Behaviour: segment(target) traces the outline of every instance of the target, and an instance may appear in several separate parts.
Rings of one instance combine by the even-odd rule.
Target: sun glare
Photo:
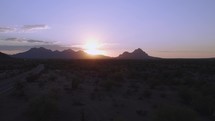
[[[86,52],[91,55],[101,55],[105,54],[105,52],[99,48],[102,46],[96,41],[88,41],[84,46],[85,52]]]

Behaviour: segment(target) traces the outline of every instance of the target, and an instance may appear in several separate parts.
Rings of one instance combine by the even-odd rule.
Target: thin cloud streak
[[[34,24],[32,25],[26,25],[20,26],[16,27],[18,26],[10,27],[0,27],[0,33],[11,33],[12,32],[16,33],[20,33],[35,32],[36,31],[49,29],[51,28],[47,25],[43,24]]]
[[[48,44],[52,44],[52,42],[49,42],[41,40],[28,39],[24,38],[7,38],[5,39],[1,39],[4,41],[13,41],[23,43],[23,42],[32,43],[37,43]]]
[[[26,40],[27,42],[32,43],[43,43],[48,44],[52,42],[49,42],[39,40],[35,40],[31,39],[30,40]]]
[[[43,30],[51,28],[47,25],[41,24],[37,24],[35,25],[24,25],[23,28],[22,26],[20,30],[24,32],[29,32],[39,30]]]
[[[14,32],[16,29],[17,28],[7,27],[0,27],[0,33],[5,33]]]
[[[53,50],[61,50],[59,51],[67,49],[72,49],[70,48],[58,45],[46,44],[47,45],[43,44],[45,45],[25,45],[21,46],[11,45],[0,45],[0,51],[3,52],[14,52],[12,53],[6,53],[9,54],[15,54],[17,53],[26,51],[32,48],[44,47],[45,48]]]
[[[203,51],[197,50],[177,50],[175,51],[166,50],[162,51],[157,51],[155,52],[168,53],[214,53],[215,51],[207,51],[201,50]]]

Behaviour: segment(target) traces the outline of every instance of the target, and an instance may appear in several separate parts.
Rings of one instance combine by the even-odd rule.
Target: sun
[[[102,55],[106,53],[104,51],[100,49],[101,45],[102,44],[100,44],[96,41],[88,41],[84,46],[84,48],[85,52],[86,52],[91,55]]]

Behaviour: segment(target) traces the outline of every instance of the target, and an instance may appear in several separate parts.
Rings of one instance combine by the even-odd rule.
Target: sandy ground
[[[75,90],[70,89],[71,84],[72,80],[70,78],[73,74],[68,73],[69,77],[64,75],[68,72],[63,72],[58,70],[48,70],[43,74],[34,82],[24,82],[25,97],[18,97],[11,95],[13,94],[1,97],[0,103],[1,121],[16,121],[17,119],[24,120],[28,120],[25,116],[26,110],[29,104],[29,100],[41,95],[48,95],[53,92],[56,93],[58,105],[60,112],[58,118],[55,120],[72,121],[70,120],[78,121],[82,121],[83,114],[86,121],[113,121],[117,120],[130,121],[134,120],[137,121],[148,120],[148,116],[151,110],[157,106],[160,103],[169,101],[171,103],[178,99],[174,96],[176,92],[172,91],[169,91],[169,89],[165,87],[160,88],[166,88],[162,91],[158,90],[151,90],[151,97],[145,97],[141,96],[145,89],[149,88],[148,86],[137,82],[133,88],[130,83],[131,80],[125,80],[120,88],[116,88],[110,91],[106,91],[101,87],[98,86],[98,88],[95,92],[96,85],[92,82],[94,82],[93,77],[88,77],[81,81],[79,88]],[[164,98],[160,97],[160,93],[165,93],[167,96]],[[38,85],[43,82],[42,86]]]
[[[161,85],[155,87],[151,87],[144,82],[144,80],[138,79],[130,79],[126,78],[117,85],[108,90],[103,86],[103,78],[98,79],[95,73],[90,71],[81,72],[78,74],[79,84],[77,88],[73,87],[77,73],[70,72],[65,70],[51,70],[45,69],[44,65],[38,65],[37,67],[28,72],[16,77],[13,77],[2,82],[0,85],[6,82],[13,82],[14,78],[16,79],[21,79],[19,87],[14,84],[15,89],[8,94],[0,96],[0,121],[27,121],[31,120],[28,116],[29,106],[33,100],[34,100],[38,97],[47,97],[56,102],[57,110],[58,108],[56,115],[52,115],[51,121],[120,121],[149,121],[150,119],[151,112],[159,106],[163,104],[182,105],[180,98],[178,96],[178,92],[174,89],[178,87]],[[37,75],[31,80],[27,79],[27,76]],[[44,71],[41,73],[39,72]]]

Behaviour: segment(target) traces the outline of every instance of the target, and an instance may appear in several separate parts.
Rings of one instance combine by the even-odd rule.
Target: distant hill
[[[101,55],[92,55],[86,53],[86,52],[79,50],[80,51],[76,51],[69,49],[61,51],[55,50],[57,51],[52,51],[52,50],[41,47],[39,48],[32,48],[29,50],[25,52],[20,53],[12,55],[12,57],[17,58],[35,59],[110,59],[112,58],[107,56]],[[128,52],[124,52],[124,53],[119,55],[116,59],[158,59],[158,58],[150,56],[145,52],[141,49],[139,48],[130,53]]]
[[[25,52],[12,55],[12,57],[18,58],[35,59],[95,59],[93,58],[98,59],[106,59],[111,58],[106,56],[100,55],[93,56],[88,54],[83,51],[75,51],[70,49],[62,51],[57,51],[59,50],[54,51],[41,47],[39,48],[32,48],[29,50]]]
[[[127,51],[121,54],[116,58],[118,59],[158,59],[160,58],[150,56],[145,52],[141,49],[139,48],[137,49],[130,53],[131,52],[127,52]]]
[[[0,53],[0,59],[10,59],[12,58],[8,55],[1,52]]]

